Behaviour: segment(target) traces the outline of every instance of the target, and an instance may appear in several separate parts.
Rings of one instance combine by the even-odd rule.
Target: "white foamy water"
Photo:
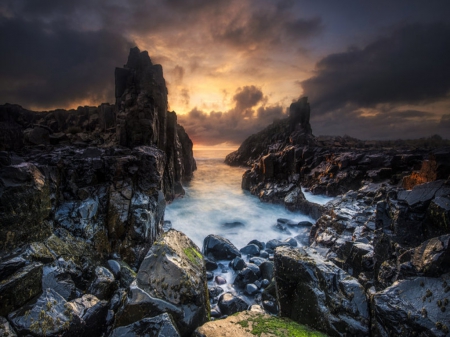
[[[171,221],[174,228],[183,232],[188,236],[201,248],[205,237],[210,234],[220,235],[230,240],[237,248],[241,248],[254,239],[266,242],[272,239],[284,239],[300,235],[304,237],[308,235],[304,228],[297,232],[295,228],[289,229],[291,234],[283,233],[276,230],[275,226],[278,218],[285,218],[296,221],[309,221],[314,223],[313,219],[300,213],[290,212],[281,205],[268,204],[260,202],[258,198],[241,189],[241,180],[246,168],[238,167],[231,167],[223,163],[225,156],[232,151],[228,150],[213,149],[215,150],[195,150],[194,155],[196,159],[198,168],[195,172],[192,181],[185,185],[186,195],[167,206],[164,219]],[[331,198],[313,196],[315,202],[324,203]],[[228,226],[224,224],[238,222],[244,224],[240,226]]]

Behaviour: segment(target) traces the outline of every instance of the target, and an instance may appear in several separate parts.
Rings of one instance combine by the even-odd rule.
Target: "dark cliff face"
[[[12,104],[0,105],[0,213],[0,250],[7,251],[29,242],[43,240],[56,229],[61,228],[74,236],[88,241],[101,258],[116,254],[134,266],[138,266],[149,247],[160,233],[166,200],[171,200],[185,193],[180,182],[191,179],[196,166],[192,150],[192,142],[182,127],[178,125],[176,113],[167,111],[167,91],[161,65],[152,65],[148,52],[140,52],[138,48],[132,48],[125,68],[115,69],[116,104],[103,104],[97,107],[80,107],[75,110],[58,110],[42,112],[34,112]]]

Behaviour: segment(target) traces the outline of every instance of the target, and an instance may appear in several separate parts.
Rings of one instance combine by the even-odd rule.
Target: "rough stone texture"
[[[149,318],[145,318],[129,325],[117,328],[112,331],[109,335],[109,337],[137,337],[141,336],[162,337],[179,337],[180,335],[172,318],[169,314],[165,313],[154,317]]]
[[[185,193],[180,182],[191,179],[196,166],[192,151],[192,142],[182,127],[178,125],[175,112],[167,112],[167,92],[161,66],[152,64],[146,52],[133,48],[125,68],[116,68],[116,103],[90,107],[79,107],[75,110],[29,111],[17,105],[7,104],[0,106],[0,315],[6,316],[16,309],[15,319],[21,330],[20,335],[82,335],[99,336],[110,332],[119,304],[125,295],[121,292],[109,309],[107,303],[118,286],[128,288],[136,277],[136,271],[152,245],[161,233],[166,202]],[[183,279],[171,296],[187,303],[194,297],[202,303],[205,312],[207,300],[186,290],[186,282],[190,284],[205,275],[199,272],[193,280]],[[73,305],[76,313],[46,312],[42,302],[45,296],[54,298],[58,306]],[[184,316],[193,318],[192,324],[201,324],[206,313],[190,312]],[[108,259],[115,260],[116,279],[104,266]],[[28,321],[28,311],[34,312],[34,322]],[[202,295],[207,298],[206,283]],[[186,304],[187,311],[197,309]],[[42,297],[36,299],[43,289]]]
[[[11,337],[17,337],[17,335],[16,333],[9,323],[6,318],[0,316],[0,336]]]
[[[44,220],[49,216],[51,208],[49,183],[44,175],[36,166],[30,163],[22,163],[22,164],[0,168],[0,250],[11,249],[16,247],[20,244],[41,240],[50,234],[50,227]]]
[[[262,331],[261,336],[269,337],[294,336],[301,336],[322,337],[326,336],[318,332],[294,323],[290,320],[285,318],[279,318],[258,312],[258,310],[253,311],[245,311],[222,320],[211,321],[198,328],[193,335],[195,337],[233,337],[237,336],[248,337],[252,337],[258,335],[256,331]],[[252,333],[254,329],[255,333]]]
[[[203,253],[206,257],[219,260],[231,260],[237,257],[241,257],[241,253],[239,251],[229,240],[219,236],[212,234],[207,236],[204,240],[203,245]]]
[[[194,243],[182,233],[175,230],[170,230],[163,235],[162,239],[154,244],[147,254],[139,269],[137,278],[130,286],[130,294],[117,314],[115,327],[123,326],[137,321],[149,315],[155,315],[167,312],[172,315],[182,336],[188,336],[200,325],[208,320],[209,310],[208,290],[206,280],[206,271],[203,261],[203,257]]]
[[[420,273],[427,276],[438,276],[450,271],[450,235],[447,235],[430,239],[421,244],[420,246],[414,249],[414,252],[411,260],[412,264],[417,270]]]
[[[0,287],[0,315],[4,316],[23,305],[41,292],[42,288],[41,280],[43,272],[43,264],[36,262],[22,268],[7,278],[1,280]]]
[[[450,293],[445,291],[446,287],[450,284],[450,276],[447,274],[439,278],[418,277],[410,280],[403,280],[395,283],[384,290],[373,295],[371,302],[371,309],[373,313],[372,323],[374,327],[373,333],[379,336],[447,336],[450,328],[450,319],[448,302],[450,298]]]
[[[232,315],[238,312],[240,312],[248,309],[249,305],[244,299],[229,292],[227,292],[220,296],[218,303],[220,310],[223,315]]]
[[[330,262],[325,261],[315,254],[286,247],[281,247],[276,250],[274,259],[275,267],[275,277],[277,296],[280,307],[280,315],[290,318],[300,323],[310,326],[326,333],[331,336],[345,336],[349,334],[353,336],[369,336],[369,323],[370,319],[368,305],[364,289],[356,280]]]

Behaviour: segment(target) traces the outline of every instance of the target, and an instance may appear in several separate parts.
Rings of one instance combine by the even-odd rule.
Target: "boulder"
[[[42,288],[45,289],[50,288],[56,291],[60,295],[67,301],[69,301],[77,297],[78,293],[76,286],[73,279],[72,280],[72,275],[79,278],[82,272],[77,267],[72,261],[67,262],[61,259],[52,264],[44,266],[43,270],[42,283]]]
[[[114,275],[107,268],[103,267],[96,267],[95,272],[95,278],[93,281],[89,290],[89,292],[98,298],[102,300],[111,298],[116,286],[115,281]]]
[[[50,288],[45,290],[42,295],[38,298],[36,302],[25,306],[9,314],[8,318],[19,335],[46,336],[74,336],[83,332],[84,328],[83,323],[78,315],[74,312],[74,308],[70,305],[56,292]]]
[[[43,274],[43,265],[38,262],[34,262],[20,269],[5,279],[0,282],[0,315],[4,316],[23,305],[42,291],[42,284],[40,281]]]
[[[208,290],[206,282],[206,272],[203,261],[203,257],[194,243],[182,233],[175,230],[169,230],[159,241],[155,242],[147,254],[139,269],[136,280],[132,282],[130,286],[129,295],[117,313],[115,323],[115,328],[136,322],[149,315],[161,314],[166,312],[172,315],[182,336],[189,336],[195,328],[208,320],[209,311]]]
[[[448,301],[448,295],[450,280],[450,274],[444,274],[440,278],[418,277],[407,280],[403,280],[396,282],[391,286],[381,291],[374,294],[371,301],[371,310],[373,313],[372,323],[374,335],[387,336],[444,336],[448,335],[450,327],[450,319]]]
[[[230,315],[246,310],[249,306],[249,304],[243,299],[229,292],[225,293],[219,298],[218,305],[222,314],[225,315]]]
[[[246,264],[244,260],[240,257],[235,257],[230,263],[230,265],[234,270],[239,271],[245,268],[246,266]]]
[[[411,262],[418,272],[426,276],[439,276],[450,271],[450,234],[430,239],[424,242],[414,250]]]
[[[240,249],[239,251],[243,254],[255,256],[259,255],[260,251],[260,248],[255,244],[250,244]]]
[[[234,281],[234,285],[241,288],[245,288],[247,284],[255,282],[259,277],[258,273],[259,269],[256,271],[248,266],[239,272],[236,277]]]
[[[352,277],[332,263],[324,260],[311,250],[307,252],[289,247],[281,247],[276,250],[274,259],[276,288],[278,301],[280,306],[280,315],[315,328],[332,336],[365,336],[369,335],[369,323],[370,319],[367,300],[363,287]]]
[[[218,260],[231,260],[237,257],[241,257],[241,253],[239,251],[229,240],[219,236],[211,234],[207,236],[204,240],[203,245],[203,253],[206,257]]]
[[[170,314],[164,313],[157,316],[149,318],[145,318],[133,323],[126,326],[119,327],[114,329],[109,335],[109,337],[136,337],[143,336],[166,337],[179,337],[180,335],[176,326]]]

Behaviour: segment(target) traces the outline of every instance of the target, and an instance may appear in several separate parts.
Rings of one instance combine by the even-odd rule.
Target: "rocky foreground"
[[[266,202],[280,203],[292,210],[301,210],[318,220],[311,228],[308,246],[301,248],[283,247],[275,250],[274,273],[279,314],[334,336],[448,336],[450,327],[450,148],[413,148],[404,142],[365,142],[347,137],[314,137],[309,123],[310,111],[308,100],[304,98],[291,105],[289,118],[275,122],[264,130],[248,138],[237,151],[228,155],[225,162],[231,165],[246,165],[252,167],[243,174],[242,187]],[[336,196],[334,200],[323,206],[308,202],[302,191],[302,186],[314,193]],[[438,136],[431,139],[445,144]]]

